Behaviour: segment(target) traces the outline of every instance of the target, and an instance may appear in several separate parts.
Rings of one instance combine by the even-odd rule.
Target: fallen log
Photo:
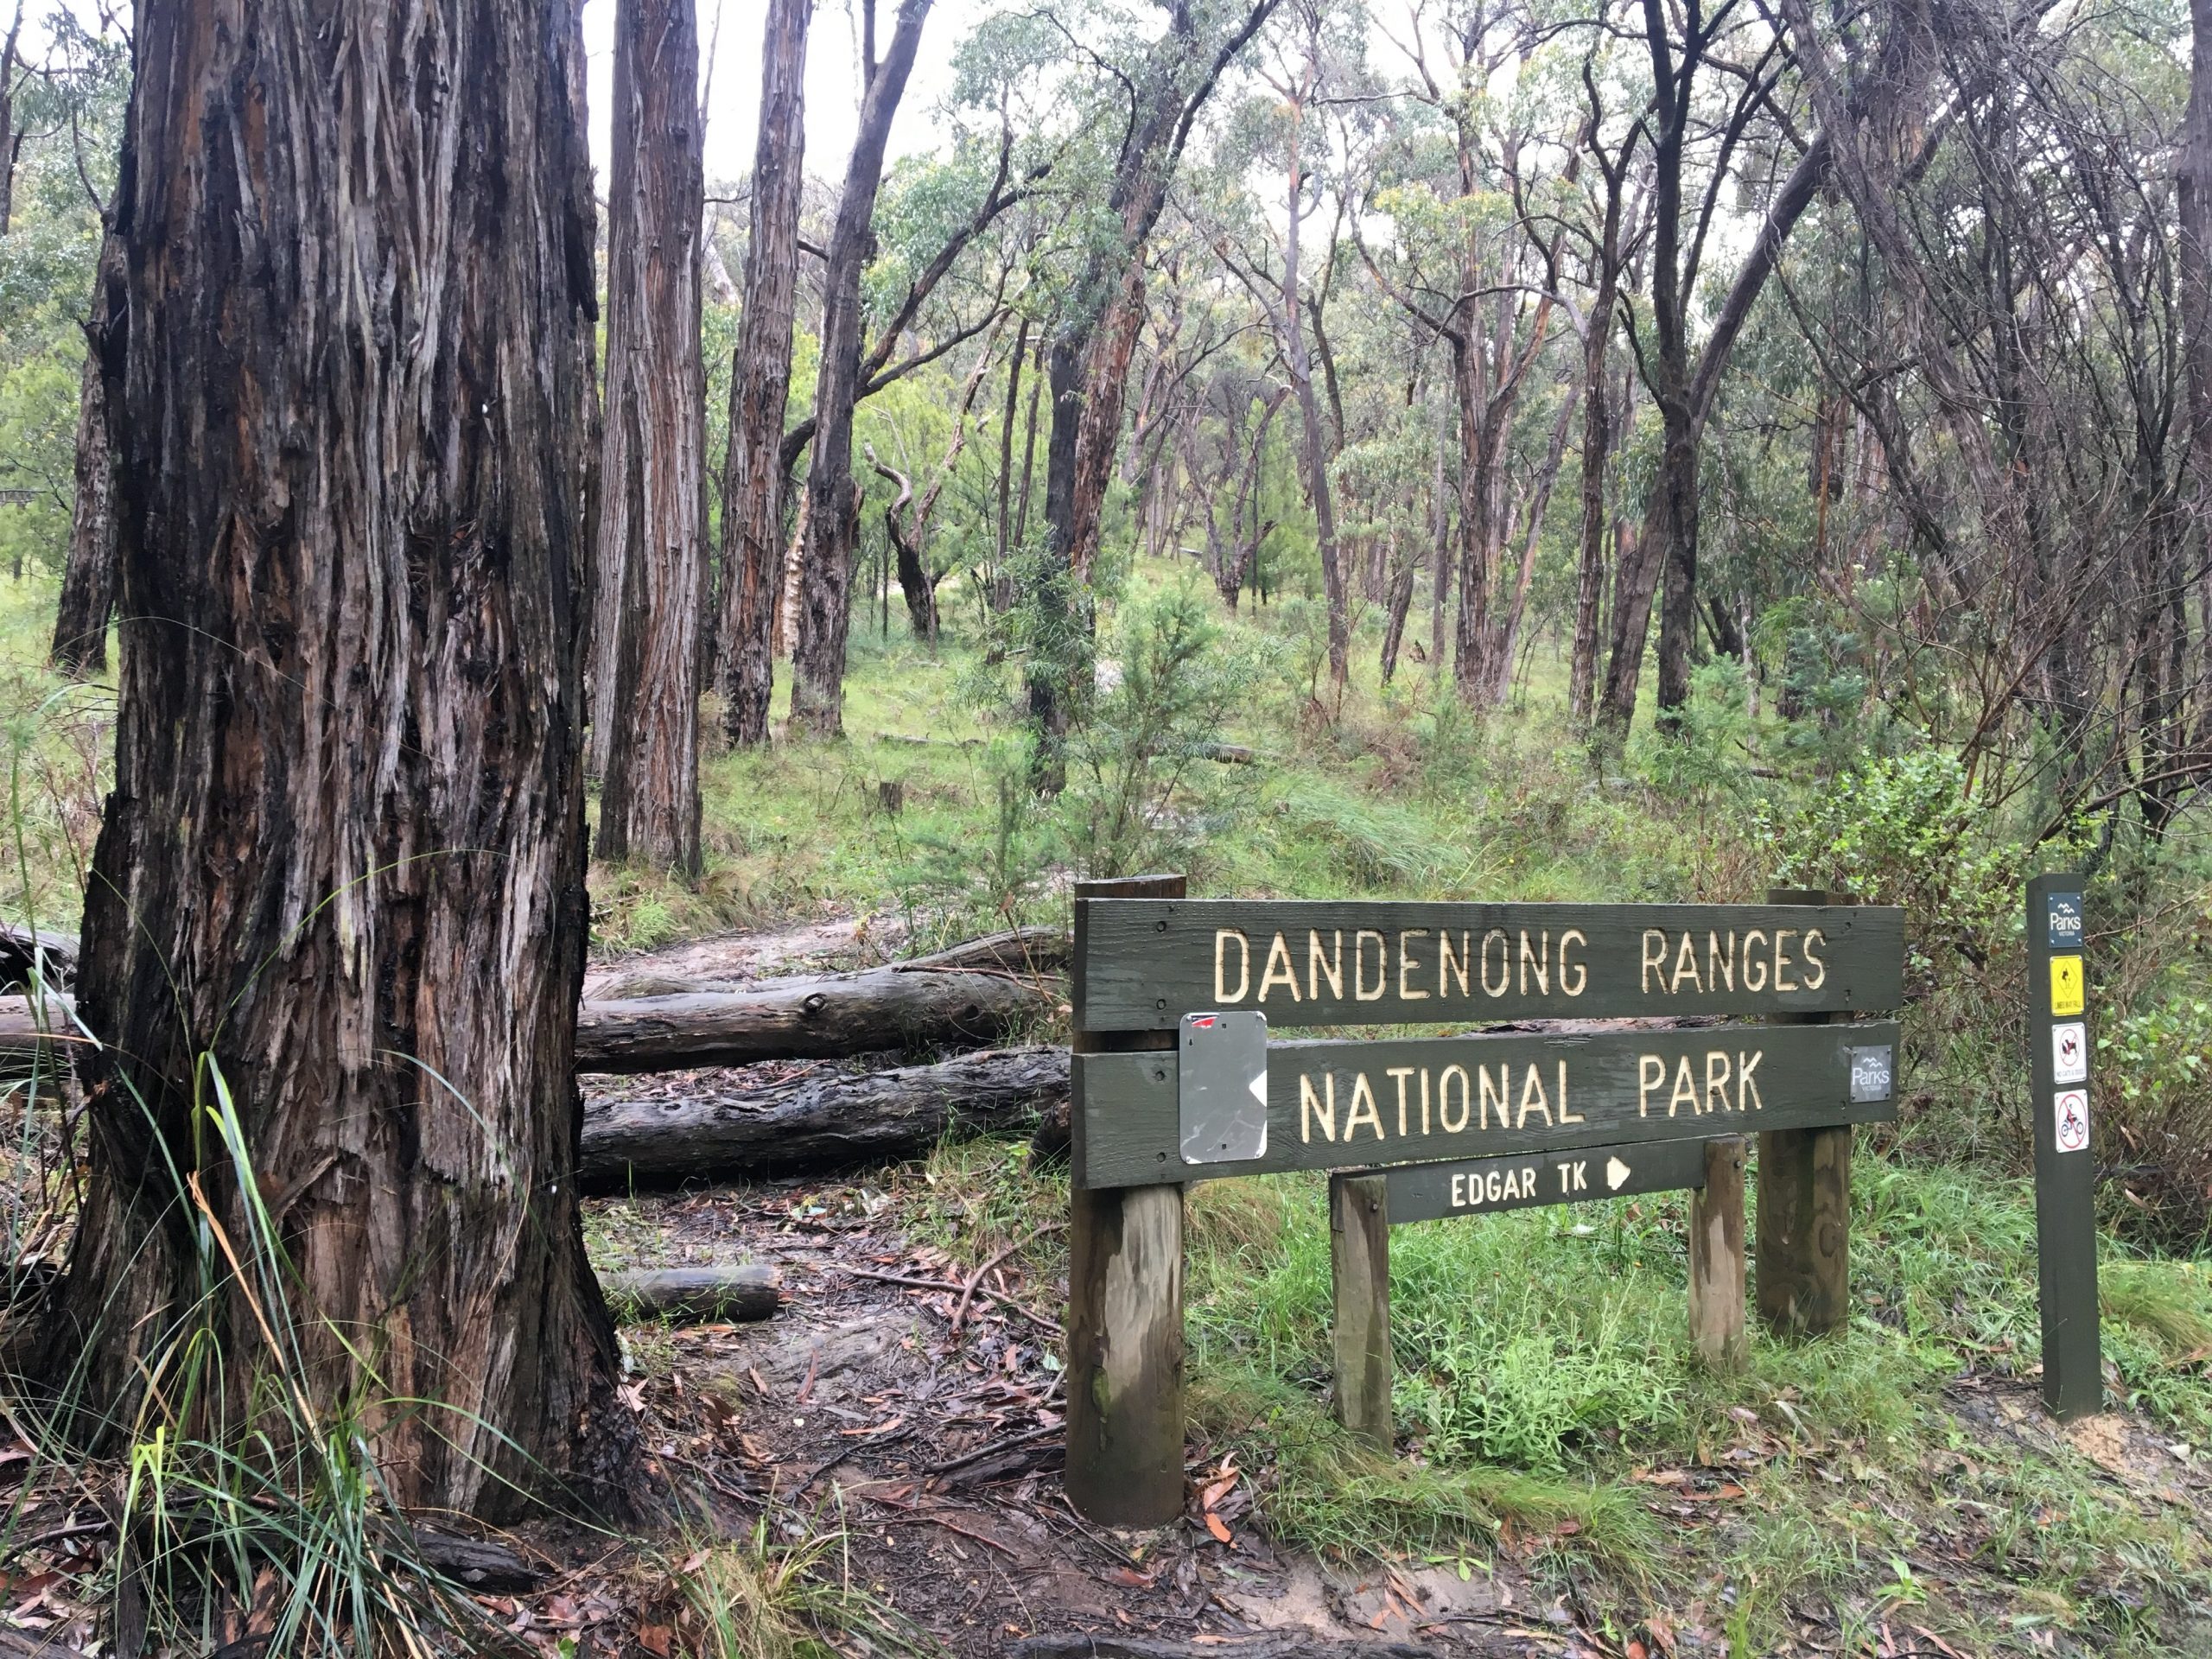
[[[688,1069],[781,1058],[823,1058],[940,1044],[982,1045],[1002,1040],[1020,1021],[1049,1011],[1053,1004],[1039,990],[1006,974],[874,971],[771,982],[754,990],[591,1001],[579,1007],[576,1065],[579,1071],[621,1072]]]
[[[63,992],[48,989],[37,1000],[23,995],[0,995],[0,1079],[11,1084],[28,1075],[35,1061],[51,1072],[57,1064],[53,1055],[56,1044],[66,1049],[88,1041],[73,1023],[73,998]]]
[[[1007,972],[910,971],[882,969],[861,973],[775,981],[752,991],[693,994],[587,1001],[579,1007],[576,1064],[579,1071],[620,1073],[680,1070],[790,1058],[833,1058],[893,1049],[1001,1042],[1024,1021],[1052,1012],[1053,998]],[[25,1065],[56,1041],[67,1044],[86,1040],[70,1024],[73,1000],[49,991],[36,1007],[25,997],[0,997],[0,1060]]]
[[[665,1318],[681,1323],[746,1322],[769,1319],[776,1313],[781,1296],[781,1272],[771,1263],[746,1263],[712,1267],[610,1271],[599,1275],[601,1287],[610,1303],[632,1318]]]
[[[893,964],[893,970],[904,973],[934,970],[995,969],[1015,973],[1065,972],[1072,958],[1072,934],[1063,928],[1031,925],[963,942],[941,951]]]
[[[950,970],[993,970],[1036,976],[1065,972],[1071,960],[1072,936],[1066,929],[1033,925],[965,941],[938,952],[886,965],[888,971],[905,973]],[[685,995],[728,995],[773,987],[775,981],[683,976],[647,968],[604,982],[591,1002]]]
[[[1027,1135],[1048,1152],[1066,1146],[1070,1062],[1063,1047],[1033,1046],[963,1055],[938,1064],[865,1073],[820,1073],[744,1091],[702,1089],[695,1093],[588,1103],[585,1109],[578,1177],[586,1192],[613,1192],[731,1177],[759,1179],[862,1166],[918,1156],[947,1136]]]

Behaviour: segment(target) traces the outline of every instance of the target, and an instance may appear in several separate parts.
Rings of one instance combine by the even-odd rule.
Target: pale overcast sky
[[[709,184],[733,182],[749,172],[756,140],[765,7],[760,0],[697,0],[702,79],[707,78],[707,50],[721,14],[720,43],[709,85],[704,167]],[[842,177],[855,135],[858,102],[859,0],[818,0],[810,33],[806,86],[806,170],[815,177],[832,181]],[[891,158],[933,149],[942,133],[935,113],[950,87],[950,54],[993,0],[937,0],[924,28],[919,53],[891,134]],[[583,27],[590,73],[588,88],[593,149],[603,184],[607,148],[614,0],[585,0]],[[887,39],[897,9],[895,0],[878,0],[879,47]]]

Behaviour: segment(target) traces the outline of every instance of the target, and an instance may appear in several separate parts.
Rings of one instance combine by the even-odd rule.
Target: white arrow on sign
[[[1609,1191],[1618,1192],[1632,1173],[1630,1167],[1616,1156],[1608,1159],[1605,1173]]]

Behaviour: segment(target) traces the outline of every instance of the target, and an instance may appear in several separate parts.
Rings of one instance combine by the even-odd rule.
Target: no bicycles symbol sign
[[[2055,1096],[2055,1138],[2057,1149],[2062,1152],[2084,1151],[2089,1144],[2088,1095],[2085,1089],[2060,1090]]]

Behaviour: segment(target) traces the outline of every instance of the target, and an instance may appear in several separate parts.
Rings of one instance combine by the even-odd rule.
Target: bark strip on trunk
[[[615,1398],[613,1329],[585,1259],[573,1173],[580,1117],[572,1046],[585,939],[579,653],[587,556],[581,488],[594,435],[581,428],[593,356],[594,230],[577,16],[571,0],[455,0],[400,49],[378,0],[142,8],[123,169],[113,208],[129,290],[101,359],[114,423],[122,632],[115,784],[98,846],[84,927],[79,1007],[106,1046],[85,1060],[90,1168],[69,1265],[39,1358],[84,1402],[86,1428],[172,1411],[188,1355],[215,1368],[184,1434],[253,1421],[275,1367],[261,1317],[289,1325],[289,1379],[322,1410],[352,1412],[395,1504],[486,1515],[511,1512],[549,1477],[605,1503],[619,1493],[636,1433]],[[251,1261],[264,1215],[283,1246],[286,1305],[256,1306],[212,1229]],[[208,1121],[218,1077],[235,1108],[234,1162]]]
[[[103,360],[111,332],[109,322],[123,277],[122,251],[117,238],[104,236],[86,328],[87,352],[82,373],[74,461],[74,484],[71,536],[50,653],[52,667],[73,677],[93,677],[107,671],[106,632],[114,611],[118,576],[114,524],[112,451]]]

